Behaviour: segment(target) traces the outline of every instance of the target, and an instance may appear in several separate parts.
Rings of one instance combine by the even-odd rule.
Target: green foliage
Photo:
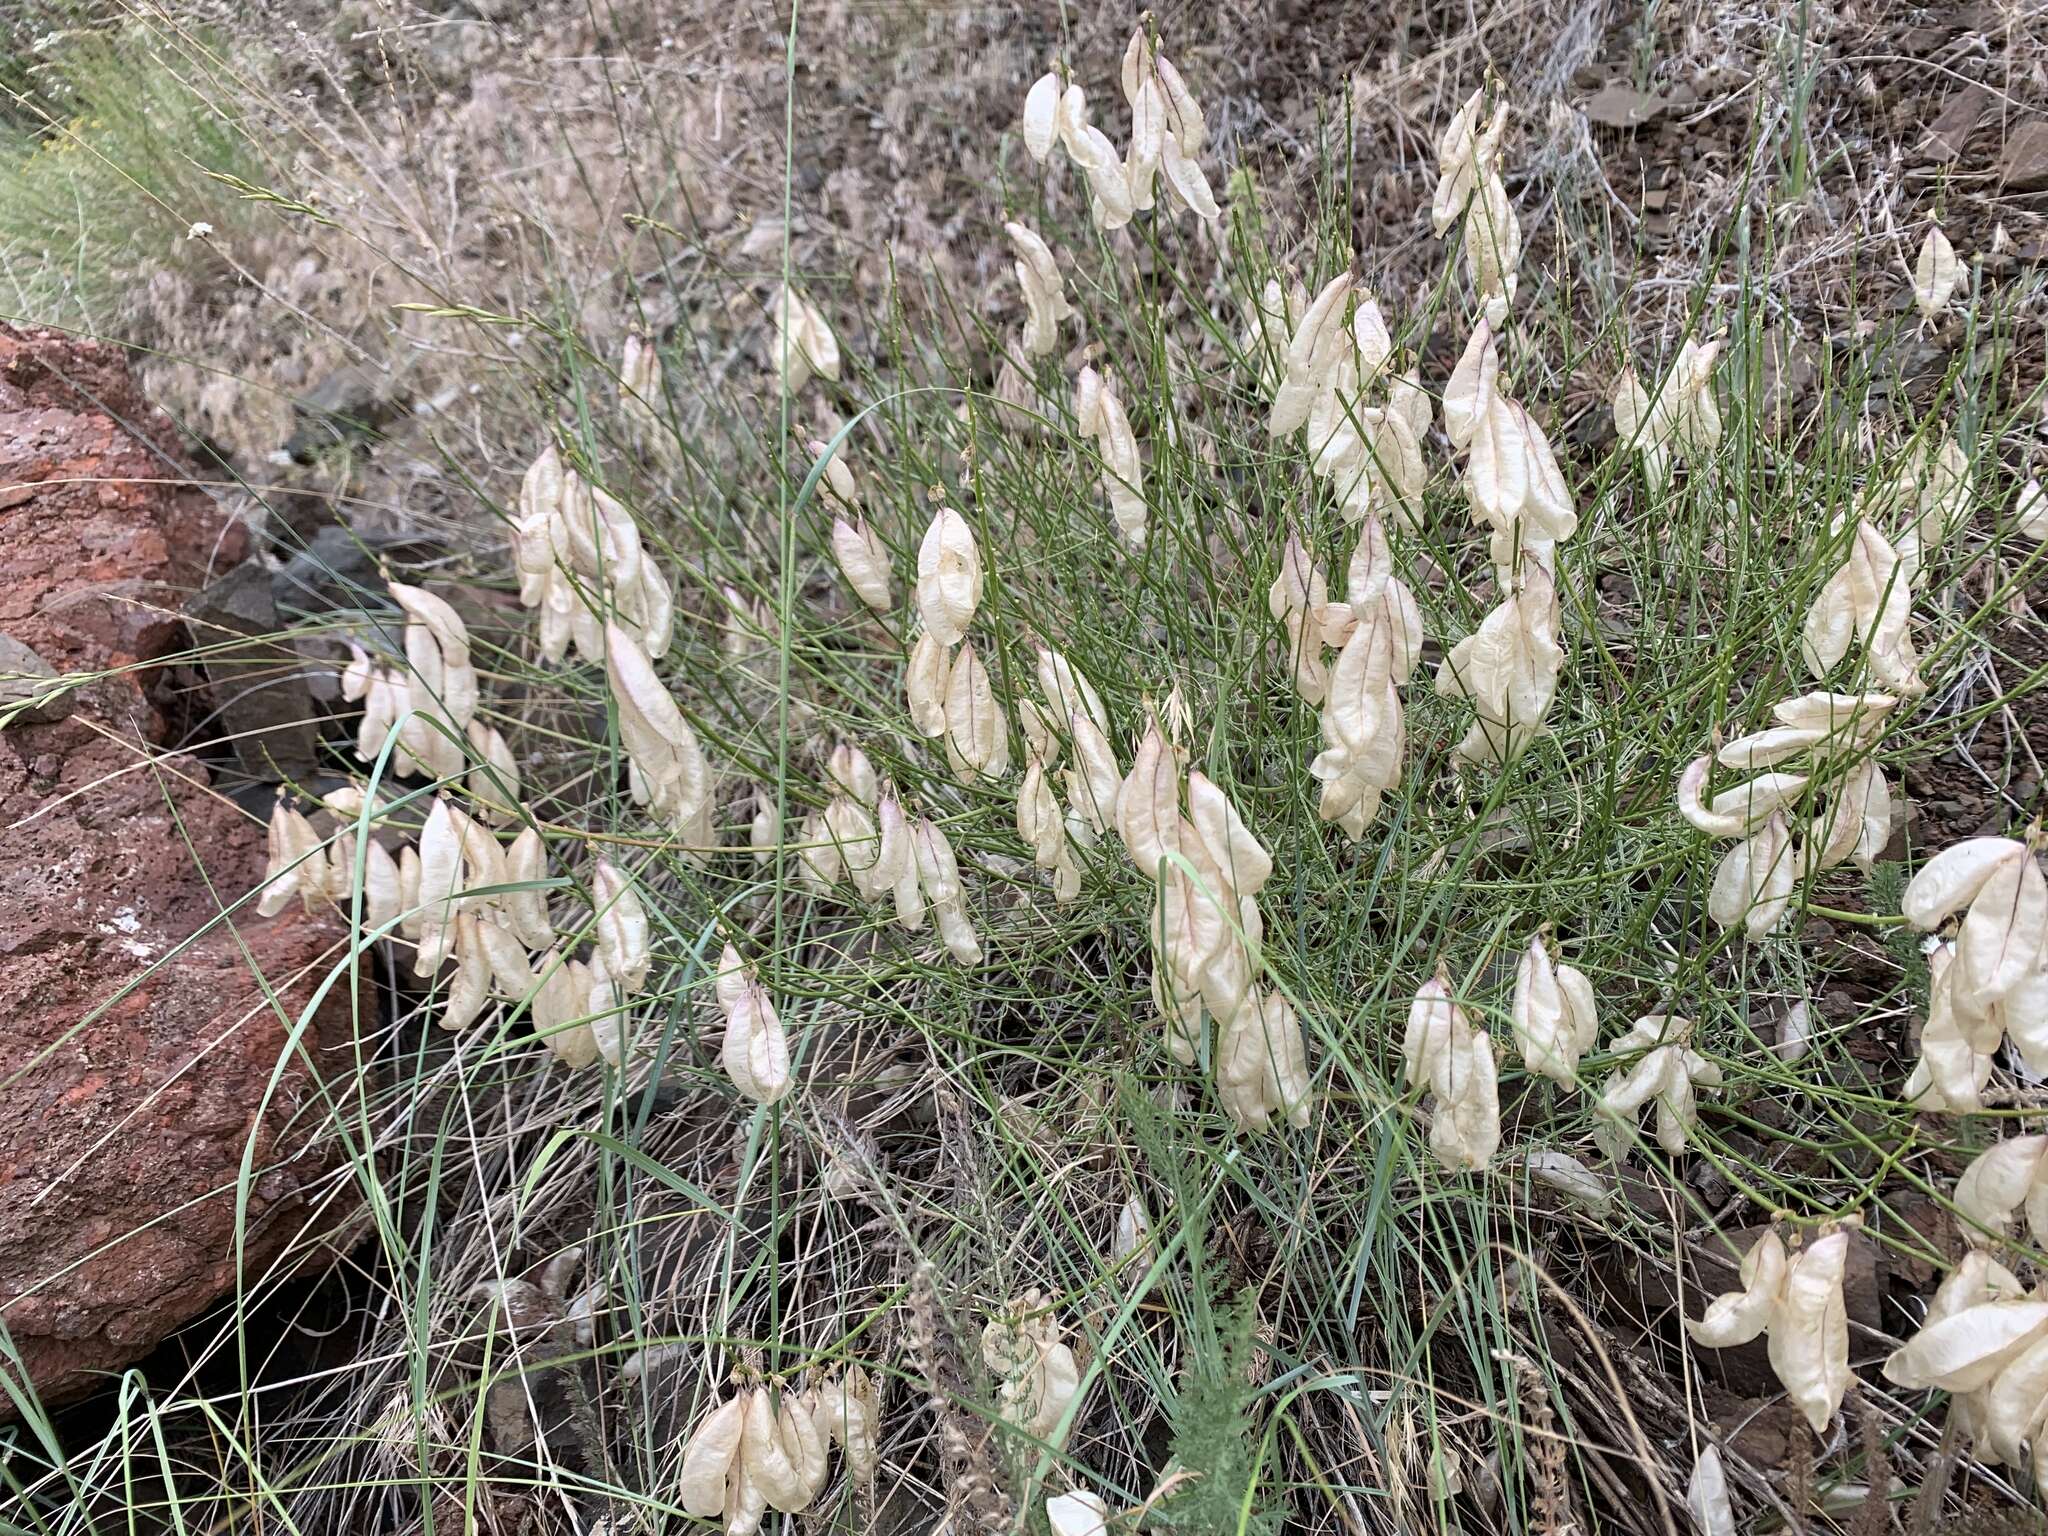
[[[1194,1355],[1185,1384],[1171,1407],[1171,1462],[1189,1478],[1156,1507],[1148,1523],[1154,1529],[1203,1533],[1245,1532],[1249,1536],[1261,1536],[1279,1529],[1279,1514],[1260,1494],[1260,1392],[1252,1385],[1251,1370],[1260,1346],[1255,1332],[1257,1317],[1256,1296],[1249,1291],[1210,1316],[1214,1325],[1207,1338],[1194,1343]]]
[[[152,270],[209,259],[207,240],[190,238],[194,225],[212,225],[214,240],[228,241],[249,222],[233,191],[208,174],[257,175],[259,159],[240,121],[217,104],[221,93],[204,79],[221,61],[208,40],[194,35],[87,29],[66,31],[0,82],[7,111],[0,118],[0,314],[46,323],[106,330],[115,305]]]

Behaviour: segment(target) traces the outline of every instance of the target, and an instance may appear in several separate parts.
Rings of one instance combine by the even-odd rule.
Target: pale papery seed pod
[[[452,1032],[467,1028],[481,1013],[491,999],[491,976],[488,956],[479,931],[480,920],[474,912],[457,912],[450,926],[455,968],[445,987],[442,1010],[436,1021],[441,1029]]]
[[[549,526],[562,515],[566,485],[565,470],[557,447],[551,442],[524,472],[516,512],[510,526],[514,562],[520,578],[520,602],[530,608],[539,605],[545,577],[553,568],[553,539]]]
[[[354,911],[357,886],[356,867],[359,851],[362,863],[360,924],[369,935],[388,935],[395,927],[402,908],[402,882],[398,863],[386,848],[372,836],[358,840],[352,823],[338,834],[327,860],[328,877],[326,894],[346,916]]]
[[[1354,277],[1348,270],[1329,281],[1312,299],[1287,347],[1281,382],[1275,393],[1268,421],[1269,433],[1276,438],[1284,437],[1306,423],[1313,404],[1352,341],[1342,318],[1353,288]]]
[[[1925,320],[1934,321],[1945,311],[1962,279],[1962,268],[1952,245],[1939,225],[1930,225],[1917,254],[1913,277],[1913,296],[1916,306]]]
[[[1697,1121],[1696,1089],[1718,1089],[1723,1081],[1720,1069],[1691,1049],[1691,1021],[1662,1015],[1643,1016],[1607,1047],[1611,1056],[1643,1052],[1629,1069],[1610,1074],[1595,1105],[1601,1121],[1595,1133],[1610,1157],[1619,1158],[1626,1152],[1640,1109],[1654,1104],[1656,1112],[1655,1135],[1660,1147],[1671,1156],[1682,1152]]]
[[[309,820],[280,797],[274,804],[266,834],[266,864],[257,909],[260,916],[276,916],[297,896],[305,910],[311,913],[327,893],[328,861],[322,846],[323,841]]]
[[[1109,716],[1098,694],[1085,676],[1060,652],[1040,644],[1036,652],[1035,669],[1040,688],[1051,705],[1056,724],[1071,736],[1077,718],[1084,716],[1106,735],[1112,727]]]
[[[1323,786],[1317,811],[1323,819],[1335,822],[1351,839],[1361,839],[1380,807],[1384,794],[1399,784],[1405,741],[1405,725],[1401,703],[1391,681],[1391,648],[1383,615],[1356,626],[1330,669],[1329,695],[1320,718],[1324,748],[1310,764],[1310,772]]]
[[[1089,1490],[1081,1489],[1049,1497],[1045,1501],[1046,1522],[1053,1536],[1109,1536],[1109,1509],[1102,1497]]]
[[[497,910],[502,900],[495,888],[502,887],[510,877],[505,854],[494,833],[484,824],[451,803],[448,817],[456,833],[463,868],[462,883],[465,893],[457,899],[456,906]]]
[[[2026,853],[2026,845],[2014,839],[2001,837],[1977,837],[1953,844],[1926,863],[1907,885],[1901,907],[1909,923],[1924,932],[1936,928],[1953,912],[1968,907],[2000,868]]]
[[[1046,428],[1043,419],[1044,407],[1036,388],[1014,360],[1006,355],[998,368],[994,396],[998,419],[1012,429],[1034,438],[1041,436]]]
[[[1256,897],[1274,870],[1273,857],[1246,825],[1226,794],[1204,774],[1196,770],[1188,775],[1189,824],[1199,838],[1208,858],[1232,894],[1240,898]]]
[[[478,919],[475,935],[481,947],[490,976],[490,995],[502,1000],[516,1003],[526,998],[535,987],[535,977],[524,946],[497,915],[488,915]]]
[[[836,795],[827,802],[823,817],[824,828],[836,845],[837,857],[857,889],[871,898],[887,887],[878,885],[872,878],[881,858],[880,834],[870,813],[857,802],[844,795]]]
[[[508,884],[524,885],[530,888],[506,891],[500,899],[500,905],[515,935],[529,950],[544,950],[554,942],[553,924],[549,918],[545,891],[530,887],[548,878],[545,842],[538,827],[526,826],[505,852],[505,873]]]
[[[1070,1348],[1061,1340],[1061,1331],[1043,1294],[1034,1289],[1013,1298],[984,1329],[980,1346],[984,1364],[997,1377],[998,1409],[1004,1421],[1039,1440],[1052,1441],[1054,1433],[1079,1391],[1079,1367]]]
[[[721,1051],[721,1064],[741,1095],[765,1106],[784,1098],[793,1086],[788,1046],[781,1021],[765,989],[754,978],[751,969],[740,966],[736,952],[728,944],[715,987],[725,1017],[725,1033]]]
[[[912,847],[921,885],[943,942],[957,962],[976,965],[983,955],[980,944],[966,912],[964,893],[952,847],[941,829],[928,819],[921,819],[911,827]]]
[[[836,338],[822,312],[791,285],[782,285],[771,311],[776,335],[772,356],[785,393],[799,394],[814,374],[835,381],[840,375],[840,354]]]
[[[782,817],[776,798],[764,790],[756,790],[755,795],[755,810],[749,824],[749,845],[757,863],[765,863],[772,859],[782,840]]]
[[[805,817],[799,825],[797,844],[800,880],[814,895],[828,894],[847,874],[836,838],[819,814],[813,813]]]
[[[1221,211],[1206,175],[1179,137],[1171,132],[1165,137],[1160,168],[1165,181],[1179,202],[1206,222],[1215,223],[1221,219]]]
[[[721,1010],[728,1013],[740,1004],[752,979],[751,972],[734,945],[729,942],[722,946],[719,966],[712,976],[714,996]]]
[[[1664,416],[1653,412],[1651,398],[1631,366],[1625,365],[1614,386],[1611,403],[1617,434],[1624,446],[1633,447],[1638,453],[1647,486],[1653,491],[1660,491],[1668,484],[1670,475],[1670,453]]]
[[[462,834],[456,813],[444,798],[437,796],[424,822],[417,844],[417,875],[412,904],[419,912],[419,948],[415,961],[415,974],[429,976],[446,961],[452,942],[452,921],[464,883]],[[401,864],[402,881],[406,872]]]
[[[1681,344],[1655,409],[1668,413],[1670,441],[1690,462],[1703,462],[1720,441],[1723,428],[1712,388],[1712,372],[1725,338],[1715,337],[1704,341],[1690,336]]]
[[[1074,763],[1065,773],[1071,827],[1077,826],[1087,834],[1079,839],[1088,847],[1102,834],[1116,827],[1124,775],[1107,737],[1090,716],[1076,714],[1071,737],[1074,749]]]
[[[944,505],[937,510],[920,545],[918,561],[917,604],[926,632],[946,647],[960,643],[979,605],[983,587],[982,565],[974,536],[964,517]]]
[[[1470,698],[1479,718],[1453,750],[1458,758],[1482,764],[1509,761],[1543,730],[1543,722],[1554,699],[1565,656],[1557,635],[1559,608],[1553,579],[1543,566],[1525,563],[1521,586],[1485,617],[1478,631],[1455,644],[1440,666],[1434,685],[1439,695]]]
[[[1080,135],[1089,124],[1089,110],[1085,91],[1078,83],[1069,82],[1061,94],[1056,117],[1057,134],[1071,158],[1079,153]]]
[[[834,558],[849,587],[861,602],[877,613],[886,613],[893,605],[890,561],[887,549],[873,529],[863,520],[850,521],[836,516],[830,533]]]
[[[746,1399],[737,1396],[717,1405],[698,1425],[685,1444],[683,1463],[676,1482],[677,1499],[685,1513],[700,1518],[740,1517],[746,1499],[734,1499],[734,1483],[741,1478],[740,1448],[746,1424]],[[750,1523],[737,1519],[727,1526],[728,1536],[749,1536],[759,1525],[762,1510],[756,1507]]]
[[[1299,1129],[1309,1125],[1313,1113],[1312,1088],[1300,1023],[1290,1002],[1278,992],[1250,993],[1235,1012],[1219,1022],[1216,1067],[1218,1100],[1238,1128],[1261,1132],[1278,1122]]]
[[[880,794],[879,778],[863,750],[853,743],[841,742],[835,745],[827,758],[825,769],[827,778],[838,791],[862,805],[871,809],[875,806]]]
[[[2016,1359],[2048,1334],[2048,1301],[2028,1298],[2013,1280],[2011,1293],[1984,1283],[1990,1296],[1939,1310],[1930,1304],[1928,1321],[1908,1343],[1888,1357],[1883,1370],[1887,1379],[1909,1390],[1945,1390],[1965,1397],[1990,1390]]]
[[[609,860],[599,859],[593,869],[590,881],[595,918],[595,950],[627,996],[636,995],[644,985],[651,963],[649,919],[630,878]]]
[[[905,670],[906,699],[914,727],[926,738],[942,737],[947,729],[945,702],[952,664],[948,646],[928,630],[921,633],[911,647]]]
[[[1448,1167],[1466,1171],[1481,1170],[1490,1159],[1499,1139],[1497,1073],[1485,1031],[1475,1031],[1465,1013],[1452,999],[1442,972],[1419,988],[1411,1006],[1403,1038],[1404,1078],[1410,1087],[1426,1086],[1435,1101],[1430,1134],[1432,1150]]]
[[[1062,83],[1056,73],[1048,72],[1037,79],[1027,92],[1023,110],[1023,141],[1033,160],[1044,163],[1058,137],[1061,99],[1063,94]]]
[[[1199,154],[1207,141],[1206,118],[1177,68],[1163,56],[1156,56],[1154,64],[1156,74],[1166,99],[1169,131],[1178,142],[1184,155],[1191,158]]]
[[[620,373],[620,405],[629,437],[637,450],[664,466],[675,453],[676,440],[666,429],[662,414],[664,399],[662,368],[654,339],[630,331],[624,340]]]
[[[1034,757],[1029,761],[1018,792],[1015,821],[1019,837],[1032,852],[1035,863],[1042,869],[1050,870],[1059,862],[1065,847],[1065,827],[1059,804],[1052,792],[1042,762]]]
[[[1131,140],[1125,161],[1125,177],[1135,211],[1149,211],[1155,204],[1154,184],[1165,147],[1166,131],[1166,103],[1156,81],[1147,79],[1131,101],[1132,127]]]
[[[618,981],[606,969],[601,956],[594,954],[579,976],[586,986],[583,1007],[601,1058],[612,1067],[623,1071],[635,1050],[633,1020]]]
[[[1491,410],[1497,396],[1499,363],[1494,327],[1483,317],[1476,325],[1446,385],[1442,400],[1443,425],[1453,447],[1461,452],[1469,448],[1479,426]]]
[[[766,1387],[755,1387],[749,1395],[746,1422],[741,1451],[749,1475],[763,1490],[770,1507],[787,1514],[803,1511],[823,1485],[826,1468],[824,1441],[807,1405],[794,1393],[782,1392],[778,1403]]]
[[[881,1438],[880,1393],[874,1379],[861,1365],[851,1364],[816,1387],[816,1419],[829,1438],[841,1447],[850,1475],[860,1484],[872,1484],[878,1470]]]
[[[421,862],[417,847],[409,845],[401,848],[398,857],[401,919],[398,932],[408,940],[419,940],[423,931],[425,915],[420,904]]]
[[[898,924],[908,931],[917,932],[924,928],[927,906],[918,869],[910,824],[895,796],[889,795],[881,800],[878,810],[878,824],[883,850],[879,863],[893,876],[890,888]]]
[[[439,714],[460,732],[474,716],[478,697],[477,679],[471,661],[467,628],[457,613],[443,598],[418,587],[387,581],[387,590],[406,615],[404,637],[415,711]]]
[[[1727,1348],[1750,1342],[1765,1333],[1784,1288],[1789,1263],[1784,1243],[1775,1231],[1765,1231],[1742,1256],[1737,1273],[1738,1289],[1712,1298],[1699,1320],[1686,1320],[1686,1330],[1695,1341],[1712,1348]]]
[[[2044,489],[2039,479],[2030,477],[2020,488],[2014,500],[2013,513],[2015,527],[2022,536],[2039,543],[2048,540],[2048,491]]]
[[[1468,276],[1488,322],[1496,327],[1505,323],[1518,287],[1517,267],[1520,259],[1522,240],[1519,222],[1499,175],[1488,173],[1481,178],[1469,207],[1465,225],[1464,252]]]
[[[1604,1219],[1611,1213],[1615,1192],[1610,1182],[1594,1172],[1572,1155],[1549,1149],[1536,1149],[1525,1155],[1524,1162],[1532,1181],[1576,1204],[1597,1219]]]
[[[1717,866],[1708,897],[1708,914],[1724,931],[1740,925],[1751,940],[1761,939],[1779,926],[1788,910],[1798,872],[1789,825],[1782,814],[1775,814],[1763,825],[1728,851]]]
[[[1490,125],[1482,130],[1478,124],[1483,105],[1483,89],[1474,93],[1451,118],[1438,142],[1438,165],[1440,177],[1432,202],[1432,226],[1435,234],[1441,238],[1464,210],[1479,177],[1494,170],[1505,125],[1506,102],[1500,102]]]
[[[956,772],[966,772],[990,781],[1002,777],[1009,767],[1008,721],[994,693],[993,683],[972,644],[964,646],[950,669],[945,697],[946,732],[945,743]]]
[[[480,804],[489,820],[502,824],[515,816],[521,785],[518,763],[501,731],[479,719],[472,719],[465,732],[473,761],[463,781],[469,795]]]
[[[1773,1047],[1774,1054],[1784,1063],[1793,1064],[1805,1059],[1811,1051],[1813,1032],[1811,1012],[1806,1002],[1801,1000],[1788,1007],[1780,1018]]]
[[[896,896],[905,878],[914,878],[914,858],[908,842],[908,823],[895,796],[891,794],[880,797],[875,812],[876,840],[876,858],[855,882],[863,895],[874,900]]]
[[[1025,358],[1037,358],[1058,350],[1059,325],[1073,312],[1064,295],[1062,275],[1050,249],[1038,234],[1022,223],[1011,221],[1004,226],[1017,257],[1016,274],[1026,302],[1027,316],[1021,343]]]
[[[1766,1232],[1744,1257],[1738,1276],[1742,1289],[1716,1297],[1701,1320],[1687,1325],[1696,1340],[1711,1347],[1728,1347],[1767,1334],[1769,1363],[1813,1432],[1823,1433],[1839,1406],[1849,1381],[1846,1310],[1842,1292],[1849,1241],[1847,1229],[1826,1234],[1789,1259],[1776,1232]]]
[[[1268,278],[1257,300],[1247,306],[1245,323],[1239,334],[1240,350],[1252,364],[1262,394],[1270,395],[1281,384],[1283,364],[1282,359],[1307,306],[1307,293],[1297,280],[1284,286],[1278,278]]]
[[[1817,1435],[1823,1432],[1840,1405],[1850,1380],[1846,1309],[1842,1291],[1849,1240],[1847,1231],[1837,1231],[1809,1245],[1789,1266],[1784,1289],[1768,1331],[1769,1361],[1792,1401]]]
[[[702,863],[713,841],[709,818],[713,797],[710,767],[687,721],[639,643],[618,624],[606,628],[607,674],[617,707],[620,736],[632,765],[631,784],[634,801],[648,806],[689,841],[680,851],[693,862]]]
[[[859,506],[858,487],[843,446],[830,444],[820,439],[807,439],[806,448],[815,461],[823,461],[822,486],[842,507],[852,511]]]
[[[1598,1040],[1597,1003],[1589,980],[1572,965],[1554,963],[1542,935],[1534,936],[1518,964],[1511,1014],[1517,1047],[1529,1069],[1569,1087],[1576,1084],[1578,1061]]]
[[[1955,946],[1939,942],[1927,954],[1930,983],[1927,1016],[1920,1038],[1920,1056],[1902,1091],[1902,1098],[1922,1112],[1967,1113],[1983,1108],[1982,1093],[1991,1076],[2003,1023],[1993,1012],[1972,1010],[1968,1015],[1956,1005]]]
[[[1677,790],[1677,803],[1681,816],[1699,830],[1716,837],[1744,837],[1797,801],[1806,791],[1808,775],[1771,772],[1760,774],[1706,801],[1702,798],[1713,763],[1711,754],[1694,759],[1681,774]]]
[[[1708,1445],[1700,1452],[1688,1482],[1686,1502],[1688,1511],[1701,1536],[1735,1536],[1736,1525],[1725,1472],[1718,1450]]]
[[[1391,682],[1406,685],[1419,663],[1425,639],[1420,609],[1409,587],[1396,576],[1383,522],[1376,516],[1366,518],[1346,570],[1346,602],[1339,617],[1338,605],[1326,605],[1322,623],[1324,642],[1340,646],[1350,639],[1351,627],[1367,616],[1380,616],[1388,625],[1391,650]]]
[[[1435,1102],[1430,1131],[1431,1150],[1447,1168],[1478,1173],[1486,1168],[1499,1143],[1498,1074],[1489,1036],[1482,1028],[1459,1033],[1454,1031],[1448,1047],[1437,1057],[1431,1085]]]
[[[1097,411],[1099,426],[1097,441],[1103,464],[1102,483],[1119,533],[1131,550],[1141,550],[1145,543],[1148,511],[1143,492],[1143,465],[1132,429],[1119,397],[1106,383],[1102,390]]]
[[[1156,718],[1150,722],[1117,798],[1117,829],[1139,874],[1155,878],[1167,851],[1179,849],[1179,765]]]
[[[2005,1240],[2015,1212],[2024,1209],[2032,1241],[2038,1246],[2048,1232],[2048,1136],[2024,1135],[1997,1142],[1973,1160],[1956,1183],[1953,1198],[1957,1211],[1965,1218],[1964,1235],[1974,1246]]]
[[[1142,1197],[1134,1194],[1120,1207],[1112,1239],[1110,1254],[1112,1263],[1140,1273],[1149,1262],[1154,1248],[1152,1223]]]
[[[1136,210],[1123,162],[1106,136],[1092,125],[1083,123],[1068,136],[1066,141],[1070,157],[1086,178],[1091,194],[1091,217],[1100,230],[1112,232],[1128,223]]]
[[[1085,365],[1078,371],[1071,407],[1075,420],[1077,433],[1084,438],[1097,438],[1102,430],[1101,405],[1105,389],[1105,382],[1101,373],[1093,367]]]
[[[2003,1002],[2044,966],[2044,947],[2048,947],[2048,885],[2030,848],[2024,846],[1997,863],[1972,897],[1956,934],[1957,985],[1971,1008],[1982,1011]]]
[[[1063,753],[1063,740],[1048,710],[1033,699],[1027,697],[1020,700],[1017,707],[1018,725],[1026,745],[1025,752],[1027,762],[1036,762],[1048,771],[1057,768]]]

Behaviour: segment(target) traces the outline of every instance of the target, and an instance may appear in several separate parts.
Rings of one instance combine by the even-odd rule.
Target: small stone
[[[51,724],[66,718],[73,710],[72,690],[56,681],[62,675],[32,648],[9,635],[0,632],[0,724],[18,723]]]
[[[2009,141],[2000,172],[2000,187],[2014,191],[2036,191],[2048,188],[2048,121],[2031,120],[2019,125]]]
[[[1612,82],[1585,101],[1582,108],[1589,120],[1606,127],[1621,129],[1636,129],[1654,120],[1665,111],[1666,102],[1660,97],[1635,90],[1619,82]]]
[[[1921,157],[1937,163],[1951,163],[1959,158],[1970,135],[1991,105],[1992,96],[1983,86],[1972,83],[1953,94],[1928,129],[1920,148]]]

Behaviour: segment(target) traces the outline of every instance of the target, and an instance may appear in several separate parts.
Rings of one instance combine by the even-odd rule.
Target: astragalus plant
[[[1846,1508],[1925,1440],[1843,1320],[1854,1248],[1939,1259],[1896,1203],[1948,1196],[1924,1149],[1970,1133],[1918,1111],[2026,1106],[2046,940],[1997,942],[1992,930],[2048,922],[2029,830],[1963,843],[1906,886],[1893,844],[1910,778],[1993,710],[1983,638],[2032,567],[2038,506],[2007,483],[1999,326],[1924,409],[1883,411],[1847,378],[1794,436],[1773,435],[1758,405],[1768,219],[1745,265],[1716,253],[1683,313],[1654,314],[1586,230],[1545,211],[1515,150],[1539,104],[1476,78],[1435,136],[1427,273],[1351,219],[1342,158],[1326,163],[1327,217],[1281,229],[1149,19],[1119,60],[1063,56],[1019,98],[1003,180],[976,207],[992,288],[952,294],[905,272],[879,307],[825,263],[744,280],[750,343],[709,368],[680,329],[600,360],[566,324],[525,338],[573,388],[495,478],[488,630],[414,579],[341,679],[362,782],[326,808],[280,803],[262,904],[336,902],[429,989],[403,1070],[437,1128],[392,1130],[395,1164],[362,1157],[369,1188],[465,1160],[451,1239],[387,1214],[375,1232],[390,1308],[363,1376],[308,1395],[299,1424],[354,1422],[330,1452],[275,1452],[249,1505],[309,1522],[522,1478],[585,1520],[702,1517],[741,1535],[778,1518],[968,1529],[1668,1529],[1694,1469],[1740,1465],[1683,1383],[1678,1318],[1624,1337],[1588,1287],[1684,1298],[1693,1340],[1716,1350],[1760,1338],[1795,1419],[1794,1487],[1752,1468],[1714,1482],[1713,1505]],[[573,1247],[587,1284],[522,1330],[475,1300]],[[1701,1321],[1695,1263],[1742,1234],[1740,1271]],[[1886,1368],[1900,1386],[1997,1390],[1921,1352]],[[570,1433],[546,1423],[537,1372],[570,1369],[583,1396]],[[1969,296],[1938,252],[1916,298],[1937,317]],[[2002,1269],[1948,1295],[1953,1312],[2009,1305]],[[1952,951],[1885,944],[1961,914]],[[1898,1021],[1924,1007],[1923,1066],[1910,1078]],[[2013,1461],[2011,1421],[1981,1405],[1970,1423]]]

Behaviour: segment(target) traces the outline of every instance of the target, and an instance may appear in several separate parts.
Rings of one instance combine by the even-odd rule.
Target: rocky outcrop
[[[346,953],[345,932],[333,916],[220,914],[253,886],[263,865],[263,826],[215,788],[199,760],[166,749],[170,718],[196,712],[172,697],[160,660],[189,644],[181,601],[248,555],[247,533],[186,480],[161,417],[152,423],[116,348],[0,328],[0,631],[73,680],[64,708],[21,711],[0,731],[0,1130],[0,1321],[46,1402],[76,1395],[138,1357],[235,1287],[237,1257],[248,1282],[287,1256],[316,1251],[350,1202],[331,1138],[321,1135],[324,1090],[357,1069],[347,976],[315,1007],[315,991]]]

